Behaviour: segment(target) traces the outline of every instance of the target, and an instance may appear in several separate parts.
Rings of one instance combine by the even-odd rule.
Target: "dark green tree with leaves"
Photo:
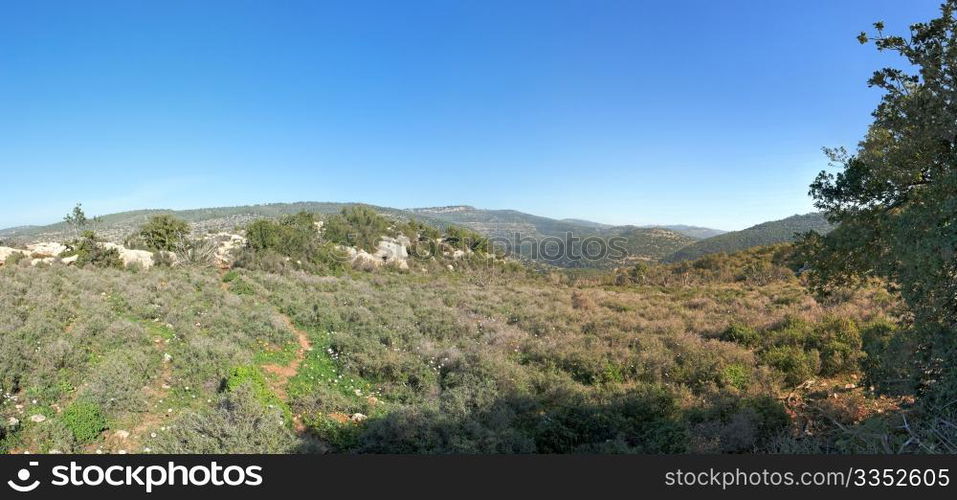
[[[364,205],[357,205],[343,208],[341,213],[328,217],[324,222],[322,233],[324,239],[330,242],[363,249],[369,251],[374,251],[381,237],[388,235],[390,222],[372,208]]]
[[[173,216],[164,214],[151,217],[139,230],[137,235],[145,246],[149,249],[155,251],[175,251],[184,243],[185,243],[190,232],[189,224],[185,221],[177,218]]]
[[[807,234],[800,248],[809,266],[811,283],[821,293],[876,277],[901,294],[912,315],[906,326],[915,343],[914,368],[928,413],[939,416],[944,404],[957,399],[957,206],[957,0],[949,0],[941,6],[941,16],[926,23],[912,24],[908,37],[885,35],[883,23],[874,23],[875,34],[862,33],[858,39],[863,43],[873,42],[879,51],[895,52],[904,57],[914,71],[886,68],[875,71],[868,85],[884,90],[881,102],[872,114],[874,119],[866,135],[852,154],[842,149],[826,150],[838,172],[821,172],[809,189],[817,205],[838,228],[827,235]]]
[[[83,229],[89,222],[82,208],[81,203],[76,203],[73,209],[64,217],[64,221],[73,229],[74,239],[79,239]]]

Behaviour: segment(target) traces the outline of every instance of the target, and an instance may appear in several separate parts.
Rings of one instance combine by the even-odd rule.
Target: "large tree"
[[[802,246],[811,259],[812,282],[821,292],[869,278],[879,278],[900,293],[911,313],[907,329],[916,346],[914,358],[926,401],[941,402],[957,398],[957,366],[957,176],[957,23],[955,19],[957,0],[949,0],[941,6],[941,17],[911,26],[908,36],[886,36],[883,23],[875,23],[873,34],[862,33],[858,39],[863,43],[873,42],[878,50],[899,53],[909,63],[908,70],[885,68],[875,72],[868,83],[883,90],[881,102],[873,113],[874,121],[855,151],[828,150],[832,163],[839,167],[838,173],[821,172],[809,189],[817,205],[838,228],[827,236],[809,235]]]

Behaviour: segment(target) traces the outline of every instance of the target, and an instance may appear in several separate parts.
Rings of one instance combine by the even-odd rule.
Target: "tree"
[[[876,71],[867,83],[884,91],[868,133],[852,154],[842,149],[826,150],[833,164],[841,168],[836,174],[821,171],[809,189],[815,203],[838,228],[825,236],[807,234],[799,248],[810,266],[811,282],[820,292],[878,277],[900,293],[912,313],[911,330],[920,342],[916,371],[933,398],[957,399],[957,376],[952,372],[957,360],[957,177],[957,22],[954,18],[957,0],[948,0],[941,7],[941,16],[928,22],[911,25],[909,37],[885,36],[883,23],[874,23],[875,35],[862,34],[857,38],[863,43],[873,42],[878,50],[900,53],[916,71],[912,74],[892,67]]]
[[[84,212],[81,207],[81,203],[76,203],[71,212],[64,217],[65,222],[72,227],[75,239],[79,239],[81,231],[87,224],[88,220]]]
[[[137,234],[146,247],[154,251],[175,251],[185,242],[190,232],[190,228],[187,222],[170,215],[164,215],[152,216],[140,229]]]
[[[322,233],[325,240],[333,243],[360,248],[369,251],[375,250],[381,237],[385,236],[389,230],[390,222],[370,207],[362,205],[344,207],[340,214],[333,215],[327,218],[324,223]]]

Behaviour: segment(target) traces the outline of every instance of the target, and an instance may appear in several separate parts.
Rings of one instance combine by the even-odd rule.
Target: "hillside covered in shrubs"
[[[174,219],[152,219],[129,235],[128,244],[154,249],[155,266],[127,265],[90,230],[65,247],[85,260],[69,264],[14,258],[0,269],[0,388],[3,392],[1,446],[7,452],[316,453],[636,453],[841,452],[878,451],[907,441],[893,430],[914,389],[898,382],[897,298],[874,286],[819,300],[805,290],[792,247],[785,245],[667,265],[641,262],[614,270],[540,271],[496,256],[485,237],[466,229],[388,218],[360,205],[332,215],[306,212],[248,222],[226,265],[212,258],[188,258],[201,244]],[[883,441],[853,429],[864,428],[886,432]]]

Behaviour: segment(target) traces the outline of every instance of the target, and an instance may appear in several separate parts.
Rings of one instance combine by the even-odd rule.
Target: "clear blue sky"
[[[79,200],[91,215],[140,208],[187,208],[285,201],[358,201],[399,208],[454,204],[516,209],[553,217],[576,217],[611,223],[682,223],[733,229],[812,210],[806,186],[825,164],[821,146],[853,145],[862,136],[879,93],[864,83],[875,68],[900,62],[856,42],[855,34],[882,19],[893,32],[935,16],[938,0],[704,1],[342,1],[120,1],[37,1],[0,3],[0,227],[55,222]]]

